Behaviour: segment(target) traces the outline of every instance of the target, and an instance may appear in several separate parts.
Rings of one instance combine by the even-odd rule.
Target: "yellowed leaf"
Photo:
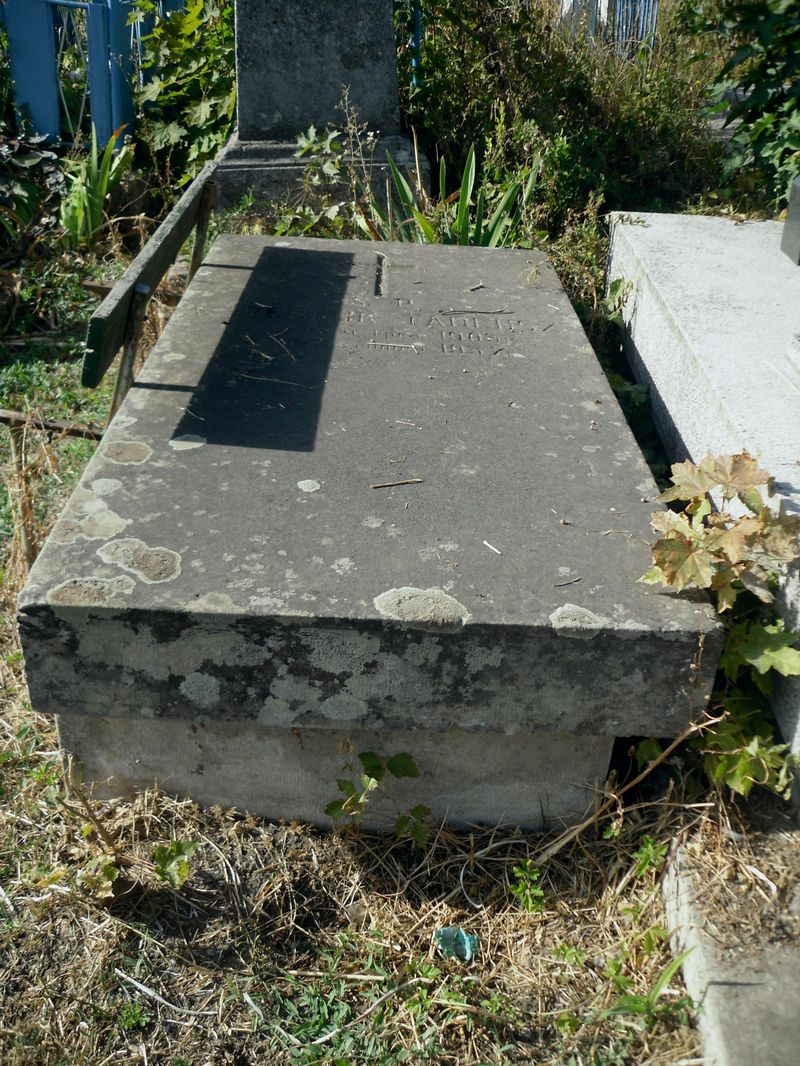
[[[684,537],[677,535],[657,541],[653,548],[653,558],[656,565],[665,573],[670,585],[679,590],[686,587],[709,588],[714,574],[714,558],[701,547]]]
[[[714,474],[687,460],[685,462],[673,464],[670,476],[673,486],[662,493],[659,499],[665,502],[676,500],[689,500],[699,496],[703,496],[717,484]]]

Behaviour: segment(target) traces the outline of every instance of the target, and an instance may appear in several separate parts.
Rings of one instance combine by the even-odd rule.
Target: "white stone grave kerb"
[[[625,278],[633,287],[623,311],[626,328],[626,348],[638,379],[650,386],[655,420],[669,456],[676,460],[749,451],[776,480],[776,490],[788,512],[800,513],[800,267],[791,252],[800,251],[800,181],[796,180],[788,221],[738,222],[728,218],[665,214],[613,215],[608,279]],[[776,684],[775,710],[785,737],[795,754],[800,753],[800,685],[797,678],[780,678]],[[779,608],[788,630],[800,630],[800,571],[794,566],[779,592]]]

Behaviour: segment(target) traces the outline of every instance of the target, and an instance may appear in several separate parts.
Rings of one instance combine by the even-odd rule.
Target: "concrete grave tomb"
[[[204,802],[238,805],[269,816],[321,821],[345,764],[359,751],[413,754],[421,777],[395,785],[396,804],[423,803],[451,823],[507,822],[533,826],[580,817],[605,776],[614,736],[677,735],[704,704],[718,652],[720,633],[709,607],[636,582],[649,563],[649,517],[657,489],[557,278],[542,253],[268,238],[223,235],[216,241],[115,419],[30,575],[18,609],[33,706],[58,715],[61,739],[87,777],[114,792],[153,784]],[[373,824],[385,824],[397,811],[381,797],[369,809]]]

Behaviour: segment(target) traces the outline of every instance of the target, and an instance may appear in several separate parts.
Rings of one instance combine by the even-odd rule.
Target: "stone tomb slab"
[[[111,426],[39,558],[20,600],[19,618],[33,706],[59,715],[62,741],[89,777],[113,791],[159,783],[169,791],[278,816],[319,821],[350,751],[412,752],[422,773],[405,795],[454,823],[505,821],[528,825],[580,816],[605,773],[614,736],[677,734],[705,701],[719,649],[719,632],[709,608],[636,582],[649,563],[649,517],[657,489],[556,276],[541,253],[222,235],[218,238]]]

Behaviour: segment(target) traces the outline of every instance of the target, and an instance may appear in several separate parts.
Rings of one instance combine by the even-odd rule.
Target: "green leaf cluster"
[[[116,143],[124,128],[120,126],[110,137],[101,155],[97,141],[96,130],[93,124],[89,151],[79,151],[65,161],[65,174],[69,190],[60,205],[59,219],[65,233],[65,240],[68,247],[74,249],[93,244],[106,225],[106,208],[110,194],[118,185],[131,166],[133,159],[133,147],[127,143],[117,150]]]
[[[649,1029],[665,1017],[672,1017],[684,1022],[692,1005],[689,997],[683,997],[675,1001],[662,1002],[662,998],[667,990],[669,984],[693,948],[679,954],[667,964],[647,994],[626,993],[620,996],[612,1006],[600,1014],[600,1018],[609,1018],[622,1015],[634,1015],[640,1019],[644,1028]]]
[[[0,241],[15,241],[31,226],[37,223],[52,201],[64,192],[64,181],[57,155],[45,147],[45,137],[19,131],[4,130],[0,127]],[[0,52],[2,49],[2,34],[0,34]]]
[[[190,872],[189,861],[198,846],[197,842],[172,840],[169,845],[157,845],[154,854],[154,865],[157,876],[164,882],[174,889],[179,890],[187,880]]]
[[[796,0],[717,0],[713,5],[705,4],[704,28],[708,33],[721,35],[731,52],[716,78],[715,87],[722,100],[719,108],[727,110],[727,124],[733,124],[722,179],[730,182],[743,173],[749,173],[755,182],[764,187],[777,210],[785,204],[792,181],[800,172],[800,22]],[[731,96],[735,102],[728,106]]]
[[[524,911],[528,913],[541,913],[544,909],[545,892],[539,883],[541,876],[541,872],[530,859],[526,859],[513,867],[513,873],[515,880],[509,887],[509,891],[519,900]]]
[[[215,155],[232,133],[235,116],[234,0],[187,0],[185,8],[157,21],[152,31],[142,38],[144,85],[137,95],[141,116],[142,137],[152,156],[155,170],[163,175],[166,183],[185,184]],[[157,12],[153,0],[136,0],[130,21],[140,21]]]
[[[335,821],[349,818],[354,825],[360,823],[372,793],[379,788],[388,775],[396,779],[415,778],[419,777],[419,770],[413,757],[408,752],[398,752],[386,759],[371,750],[357,754],[363,772],[354,780],[347,778],[337,779],[337,785],[344,798],[334,800],[325,807],[325,813]],[[427,820],[432,812],[427,806],[419,804],[398,816],[394,828],[398,837],[407,837],[418,847],[426,847],[430,833]]]
[[[642,877],[651,871],[657,873],[663,868],[669,848],[669,843],[658,843],[648,835],[644,835],[640,846],[633,854],[636,875]]]
[[[387,152],[393,188],[386,209],[381,208],[368,190],[366,196],[367,206],[362,208],[360,224],[365,234],[373,239],[420,243],[436,243],[490,247],[503,247],[511,243],[520,244],[520,223],[536,184],[540,162],[538,157],[491,196],[485,185],[480,185],[474,198],[477,166],[475,148],[470,146],[458,190],[448,196],[443,192],[447,186],[447,170],[445,158],[441,157],[439,167],[440,198],[436,202],[426,194],[421,182],[416,182],[414,189]]]

